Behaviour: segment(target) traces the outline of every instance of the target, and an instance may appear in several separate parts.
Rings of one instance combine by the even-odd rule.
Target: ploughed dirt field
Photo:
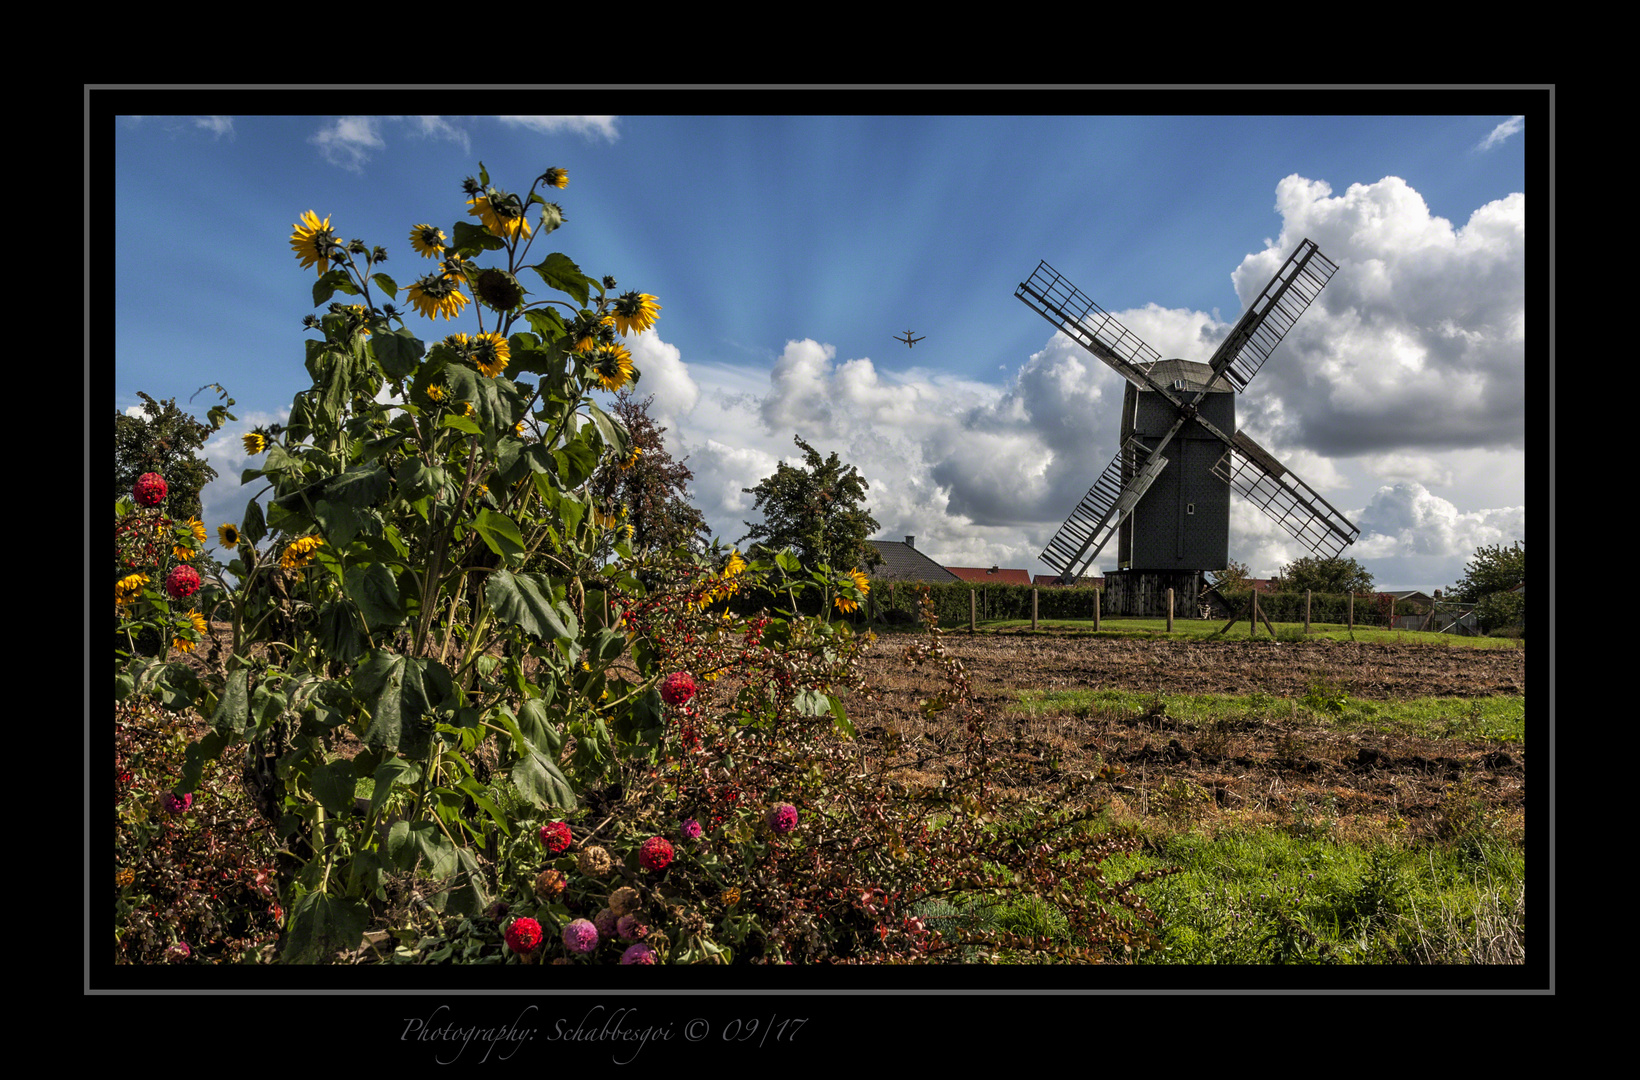
[[[1193,642],[949,633],[943,645],[966,671],[975,701],[983,705],[1004,764],[1003,782],[1061,792],[1071,801],[1108,800],[1115,815],[1184,817],[1200,825],[1282,823],[1325,817],[1338,836],[1439,836],[1461,829],[1463,816],[1482,812],[1511,833],[1524,826],[1525,742],[1464,737],[1464,704],[1452,708],[1452,737],[1420,737],[1347,708],[1338,716],[1300,704],[1318,685],[1363,704],[1431,697],[1475,698],[1525,694],[1524,648],[1493,649],[1330,642]],[[940,668],[908,666],[902,656],[912,638],[883,636],[871,647],[865,668],[872,697],[849,702],[850,715],[863,739],[913,784],[937,781],[957,744],[950,722],[927,718],[919,703],[945,690]],[[1258,694],[1229,720],[1199,721],[1170,716],[1160,699],[1145,706],[1087,706],[1037,712],[1033,718],[1013,710],[1021,691],[1124,690],[1163,694]],[[1092,785],[1071,778],[1104,775]]]

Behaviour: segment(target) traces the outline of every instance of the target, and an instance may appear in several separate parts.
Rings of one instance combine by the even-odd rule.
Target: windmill
[[[1039,555],[1066,583],[1078,579],[1114,536],[1118,536],[1118,571],[1105,575],[1111,614],[1154,614],[1171,587],[1186,611],[1195,610],[1204,571],[1222,569],[1228,562],[1229,490],[1246,497],[1321,558],[1335,557],[1358,537],[1359,528],[1234,424],[1234,401],[1338,268],[1306,238],[1267,284],[1206,363],[1162,358],[1045,262],[1014,293],[1019,299],[1126,378],[1119,451]]]

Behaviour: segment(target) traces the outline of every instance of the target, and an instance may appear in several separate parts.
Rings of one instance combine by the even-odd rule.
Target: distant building
[[[1028,572],[1022,569],[1006,569],[994,565],[988,568],[962,567],[945,567],[956,578],[975,584],[988,584],[992,583],[1030,586],[1033,582]]]
[[[915,548],[915,537],[908,535],[903,542],[880,540],[868,540],[869,544],[876,550],[882,560],[871,575],[875,580],[938,583],[960,580],[955,575]]]

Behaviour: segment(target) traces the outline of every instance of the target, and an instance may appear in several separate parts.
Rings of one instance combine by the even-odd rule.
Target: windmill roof
[[[1149,370],[1151,378],[1160,383],[1170,386],[1182,380],[1185,390],[1198,391],[1206,387],[1211,376],[1211,367],[1204,363],[1176,358],[1156,361]],[[1212,389],[1219,392],[1234,392],[1234,386],[1222,375],[1212,383]]]
[[[910,543],[881,540],[869,540],[869,544],[877,551],[882,561],[872,572],[873,577],[882,580],[900,580],[930,582],[944,582],[956,580],[955,576],[935,561],[917,550]]]

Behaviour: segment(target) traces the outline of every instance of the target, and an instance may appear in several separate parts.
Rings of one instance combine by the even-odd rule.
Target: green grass
[[[1070,715],[1086,717],[1101,713],[1144,714],[1161,705],[1170,719],[1195,728],[1236,721],[1300,719],[1425,738],[1462,738],[1524,743],[1526,720],[1524,695],[1477,698],[1425,697],[1402,701],[1361,701],[1335,688],[1318,684],[1302,697],[1286,697],[1257,692],[1250,694],[1163,694],[1121,690],[1018,691],[1019,704],[1009,707],[1010,714],[1037,717]]]
[[[1471,637],[1418,631],[1386,630],[1358,626],[1351,630],[1343,624],[1312,623],[1309,634],[1305,635],[1302,623],[1273,622],[1278,641],[1327,640],[1362,643],[1444,645],[1463,648],[1522,648],[1523,642],[1511,638]],[[1039,619],[1038,632],[1109,638],[1190,640],[1219,638],[1224,620],[1175,619],[1173,632],[1166,631],[1166,619],[1102,618],[1099,631],[1093,631],[1093,620]],[[1031,630],[1030,619],[978,620],[976,630],[985,633],[1014,633]],[[1246,620],[1242,620],[1221,635],[1223,640],[1246,640],[1249,636]],[[1269,631],[1261,621],[1253,640],[1271,641]],[[965,624],[945,627],[948,631],[961,632],[967,629]]]
[[[1358,846],[1266,828],[1208,838],[1185,832],[1160,841],[1161,852],[1116,857],[1107,864],[1108,873],[1125,877],[1138,870],[1177,867],[1179,872],[1136,889],[1162,918],[1164,948],[1139,957],[1140,964],[1397,963],[1520,963],[1524,957],[1524,851],[1491,837],[1482,823],[1449,844],[1413,848],[1390,844]]]

